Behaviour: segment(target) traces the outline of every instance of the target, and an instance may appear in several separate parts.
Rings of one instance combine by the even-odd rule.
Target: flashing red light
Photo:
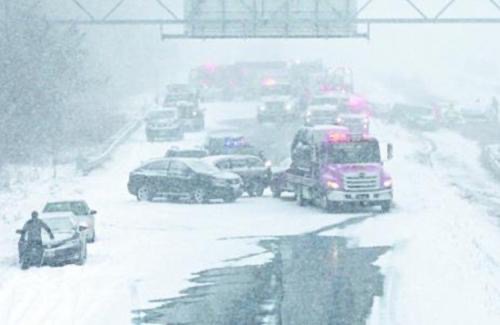
[[[337,132],[333,132],[328,134],[328,142],[332,143],[345,142],[349,141],[349,137],[348,134],[344,133]]]
[[[207,72],[210,73],[214,73],[216,71],[217,67],[217,65],[215,64],[209,63],[207,63],[203,65],[203,69]]]
[[[276,80],[272,78],[267,78],[262,81],[262,85],[267,86],[272,86],[276,85]]]

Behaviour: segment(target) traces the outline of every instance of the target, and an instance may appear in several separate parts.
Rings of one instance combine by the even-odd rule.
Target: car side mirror
[[[18,234],[22,235],[23,233],[23,231],[19,229],[17,229],[16,232],[16,234]]]
[[[85,226],[80,225],[79,227],[78,225],[78,230],[81,232],[86,231],[88,228]]]
[[[390,142],[388,145],[387,143],[387,159],[390,160],[393,158],[393,146]]]
[[[91,210],[90,213],[90,215],[96,215],[97,213],[97,211],[95,210]]]

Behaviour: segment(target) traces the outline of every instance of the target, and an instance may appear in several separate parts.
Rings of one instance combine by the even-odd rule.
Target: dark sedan
[[[241,179],[238,175],[226,172],[222,172],[213,166],[199,159],[189,158],[165,158],[149,162],[131,172],[129,176],[128,188],[129,192],[137,197],[139,201],[151,201],[155,198],[162,197],[169,199],[179,199],[188,200],[197,203],[205,203],[213,199],[221,199],[227,202],[233,202],[241,195],[242,189],[242,184]]]

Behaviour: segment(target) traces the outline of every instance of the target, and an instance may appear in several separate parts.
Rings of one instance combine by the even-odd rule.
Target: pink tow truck
[[[287,174],[287,180],[295,190],[295,195],[300,206],[310,204],[319,206],[327,211],[335,211],[348,206],[379,206],[385,213],[391,209],[393,196],[392,178],[384,169],[378,139],[365,135],[352,135],[346,127],[330,125],[326,126],[302,127],[297,133],[292,144],[291,152],[292,164]],[[392,144],[387,144],[387,159],[392,159]]]

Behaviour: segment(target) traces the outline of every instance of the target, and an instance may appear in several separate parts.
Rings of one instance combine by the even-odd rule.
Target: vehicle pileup
[[[294,187],[297,200],[300,205],[313,204],[318,205],[327,211],[337,210],[345,206],[380,206],[383,211],[389,211],[392,204],[393,192],[391,176],[384,170],[378,140],[370,136],[364,135],[353,135],[348,128],[341,126],[328,125],[326,126],[304,127],[297,132],[292,144],[291,151],[292,162],[287,174],[287,180]],[[392,159],[392,145],[388,144],[387,149],[387,159]]]
[[[185,131],[196,131],[203,130],[205,125],[205,112],[200,106],[199,94],[196,88],[187,84],[169,84],[166,93],[163,103],[163,107],[175,107],[178,111],[177,115],[179,120],[182,124]]]

